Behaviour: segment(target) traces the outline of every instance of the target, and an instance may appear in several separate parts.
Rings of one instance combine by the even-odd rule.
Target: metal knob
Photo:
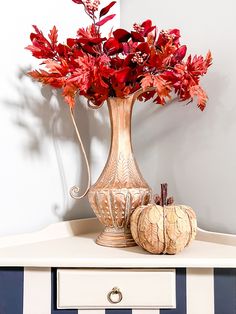
[[[115,287],[108,293],[107,297],[108,301],[113,304],[116,304],[121,302],[123,298],[123,296],[119,288]]]

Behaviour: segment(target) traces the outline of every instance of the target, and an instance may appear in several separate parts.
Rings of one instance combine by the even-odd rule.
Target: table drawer
[[[175,276],[175,269],[148,269],[150,270],[140,269],[127,270],[121,269],[102,270],[94,269],[59,269],[57,273],[57,305],[59,309],[69,309],[114,308],[175,308],[176,299]]]

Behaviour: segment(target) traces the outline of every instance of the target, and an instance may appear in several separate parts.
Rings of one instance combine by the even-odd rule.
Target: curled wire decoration
[[[74,113],[72,108],[70,108],[70,113],[74,128],[75,128],[76,133],[81,149],[85,160],[88,178],[87,186],[85,191],[83,194],[79,195],[80,189],[81,188],[77,186],[73,186],[70,190],[70,196],[75,199],[77,200],[81,199],[86,196],[90,188],[91,184],[91,173],[89,164],[86,152],[85,151],[83,143],[81,138],[80,133],[78,129],[77,124],[75,120]]]

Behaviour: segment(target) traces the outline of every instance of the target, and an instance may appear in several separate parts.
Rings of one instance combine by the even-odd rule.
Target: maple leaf
[[[54,73],[50,73],[44,70],[34,70],[28,73],[32,78],[44,84],[49,85],[50,85],[55,88],[62,88],[65,82],[65,78],[63,78],[60,74]]]
[[[31,42],[32,40],[32,45],[28,45],[25,49],[29,50],[31,51],[33,56],[39,59],[53,58],[55,56],[56,52],[51,42],[43,35],[42,31],[40,31],[36,25],[33,25],[34,30],[35,28],[35,33],[31,33],[30,36]],[[52,39],[54,44],[55,44],[55,40],[57,40],[57,33],[56,28],[53,28],[51,32],[50,33],[51,41]]]
[[[83,58],[78,58],[76,61],[77,66],[76,68],[68,79],[67,82],[69,84],[76,84],[77,88],[82,91],[87,92],[88,89],[90,85],[90,82],[91,74],[93,70],[95,65],[93,57],[90,57],[84,54]]]
[[[208,98],[205,92],[202,88],[201,86],[197,85],[190,87],[190,95],[192,98],[197,97],[198,100],[197,105],[202,112],[205,109]]]
[[[55,49],[57,43],[58,37],[58,31],[55,25],[50,32],[48,36],[51,41],[52,50],[53,49]]]
[[[155,76],[153,79],[153,85],[156,89],[157,93],[160,98],[164,98],[166,97],[171,98],[170,95],[171,89],[170,84],[165,81],[164,79],[159,76]]]
[[[206,69],[212,65],[212,60],[213,60],[212,56],[211,51],[208,51],[204,61],[204,64]]]
[[[63,87],[63,92],[62,94],[64,98],[66,103],[72,108],[74,108],[75,104],[75,98],[78,88],[76,85],[69,83],[71,84],[66,84],[64,88]]]
[[[62,76],[67,76],[67,75],[69,72],[69,67],[67,63],[64,59],[61,58],[61,59],[57,61],[49,59],[45,60],[44,63],[47,69],[49,69],[50,74],[51,73],[55,73],[58,74]]]
[[[143,90],[145,91],[146,90],[150,87],[153,87],[153,76],[151,75],[146,75],[141,81],[141,85]]]
[[[212,63],[212,58],[210,50],[207,54],[206,58],[204,60],[203,56],[199,56],[195,55],[192,59],[191,54],[188,58],[186,64],[186,66],[191,75],[196,77],[197,76],[202,76],[205,74],[206,74],[208,68]]]
[[[166,103],[165,102],[165,97],[170,98],[171,86],[166,80],[159,76],[150,75],[146,75],[142,80],[141,83],[142,89],[143,87],[144,92],[151,88],[155,89],[156,92],[158,97],[158,102],[162,104]]]

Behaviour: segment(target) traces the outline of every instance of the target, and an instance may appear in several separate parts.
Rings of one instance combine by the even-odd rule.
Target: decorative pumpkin
[[[192,208],[185,205],[173,205],[173,198],[167,198],[167,184],[161,184],[161,197],[157,196],[155,198],[155,204],[150,204],[138,207],[133,213],[131,217],[131,232],[134,239],[137,244],[149,252],[156,254],[175,254],[183,250],[196,236],[197,225],[196,216]]]

